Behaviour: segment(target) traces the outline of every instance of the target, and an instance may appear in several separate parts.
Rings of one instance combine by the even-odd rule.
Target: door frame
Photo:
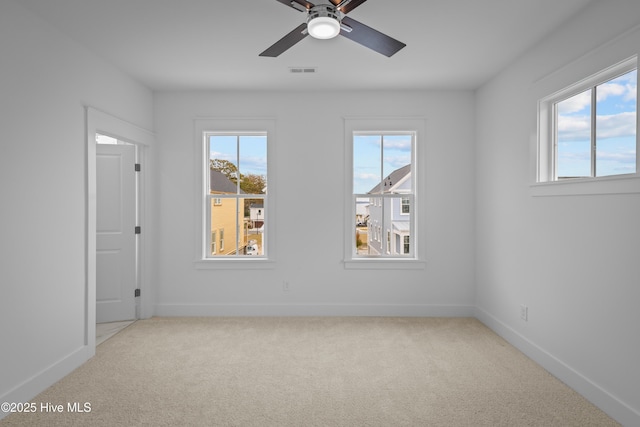
[[[96,158],[96,133],[103,134],[136,145],[138,153],[138,161],[141,165],[141,171],[139,177],[138,197],[139,221],[144,227],[138,241],[138,263],[139,283],[141,292],[139,304],[138,318],[147,318],[152,315],[150,282],[147,273],[147,269],[149,253],[146,248],[149,240],[145,229],[149,230],[148,211],[149,199],[147,195],[146,182],[149,155],[148,150],[154,145],[155,135],[150,131],[89,106],[85,110],[86,129],[87,133],[86,146],[87,161],[86,178],[86,240],[85,263],[85,344],[89,351],[89,357],[95,355],[96,312],[96,285],[97,273],[96,269],[97,227],[97,181]]]

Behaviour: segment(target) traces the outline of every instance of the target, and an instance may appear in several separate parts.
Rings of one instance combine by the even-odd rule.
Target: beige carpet
[[[64,413],[13,414],[0,421],[1,426],[401,426],[610,426],[618,424],[476,320],[456,318],[330,318],[156,318],[137,322],[98,347],[96,356],[33,400],[37,405],[48,402],[64,405]],[[68,413],[68,403],[91,404],[89,413]]]

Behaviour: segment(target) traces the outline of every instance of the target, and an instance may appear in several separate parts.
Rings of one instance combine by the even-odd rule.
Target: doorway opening
[[[137,220],[137,225],[134,220],[134,233],[138,231],[137,227],[142,226],[141,234],[136,237],[131,257],[125,259],[133,259],[134,283],[134,314],[126,316],[134,319],[151,317],[152,311],[152,302],[149,276],[147,267],[150,261],[150,254],[147,248],[151,240],[144,228],[147,222],[147,214],[150,201],[147,195],[146,186],[149,149],[154,145],[155,135],[150,131],[92,107],[85,107],[86,117],[86,157],[87,161],[86,178],[86,249],[85,270],[86,276],[85,299],[85,343],[87,359],[95,355],[96,339],[97,312],[98,236],[98,197],[105,189],[98,189],[98,150],[110,146],[118,148],[133,147],[133,157],[135,162],[141,165],[141,171],[137,173],[137,185],[134,185],[134,216]],[[119,188],[111,183],[111,190]],[[108,295],[105,299],[119,299]],[[111,165],[119,163],[112,158]],[[101,141],[96,140],[100,134]]]
[[[137,145],[110,136],[97,133],[96,137],[96,241],[96,320],[98,324],[127,321],[139,318],[139,306],[137,302],[140,291],[140,274],[139,239],[140,213],[139,204],[140,194],[139,175],[140,167],[139,150]]]

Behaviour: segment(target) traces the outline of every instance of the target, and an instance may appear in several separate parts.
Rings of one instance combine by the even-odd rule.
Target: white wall
[[[577,81],[580,72],[595,67],[602,58],[623,59],[640,48],[640,32],[622,33],[640,23],[640,2],[597,1],[477,92],[477,276],[478,312],[480,318],[566,382],[626,425],[640,425],[640,309],[640,194],[543,197],[534,197],[529,185],[533,182],[532,156],[535,151],[536,97],[543,88],[551,88],[573,74]],[[529,306],[528,322],[520,319],[520,304]]]
[[[530,138],[536,120],[530,90],[541,80],[639,22],[640,3],[598,1],[474,94],[469,92],[277,93],[266,92],[156,93],[154,103],[152,93],[54,30],[10,0],[0,2],[0,130],[0,198],[1,202],[0,241],[0,402],[29,399],[86,359],[85,332],[86,155],[84,105],[90,105],[158,133],[153,164],[158,176],[148,185],[158,190],[153,228],[156,249],[149,256],[156,315],[230,314],[317,315],[348,314],[377,315],[473,315],[476,301],[480,318],[626,425],[640,424],[639,311],[640,198],[637,194],[620,196],[531,197]],[[343,116],[401,116],[424,116],[427,120],[427,175],[425,223],[427,230],[425,270],[345,270],[341,262],[343,255],[344,147]],[[277,119],[277,169],[269,184],[277,186],[277,260],[272,270],[199,270],[194,267],[197,233],[196,148],[194,117],[271,116]],[[298,206],[316,206],[307,219],[310,224],[334,225],[306,231],[312,244],[301,251]],[[529,322],[519,320],[519,304],[529,305]],[[282,281],[288,281],[292,290],[283,293]]]
[[[147,128],[152,128],[152,93],[47,25],[13,1],[3,0],[0,4],[0,237],[0,401],[22,401],[30,398],[84,361],[88,352],[85,345],[85,265],[86,157],[85,106],[92,106]]]
[[[473,315],[474,297],[474,125],[473,92],[394,92],[366,93],[311,92],[307,93],[220,92],[216,93],[157,93],[155,97],[155,128],[157,133],[159,182],[159,235],[155,314],[163,315]],[[421,148],[427,153],[427,186],[422,196],[427,198],[424,224],[427,228],[426,268],[422,270],[346,270],[343,265],[343,210],[345,185],[343,116],[399,116],[403,115],[426,117],[426,140]],[[200,138],[194,135],[194,118],[217,117],[276,117],[277,169],[270,175],[269,190],[277,189],[276,247],[277,259],[273,270],[197,270],[194,264],[196,239],[200,231],[196,220],[200,202],[195,188],[200,171],[195,167]],[[290,292],[282,292],[285,279],[290,285]],[[300,206],[314,206],[305,211],[304,223]]]

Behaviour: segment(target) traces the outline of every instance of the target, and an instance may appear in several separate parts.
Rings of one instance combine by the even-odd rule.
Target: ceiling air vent
[[[297,74],[310,74],[318,72],[316,67],[289,67],[289,69],[290,73]]]

